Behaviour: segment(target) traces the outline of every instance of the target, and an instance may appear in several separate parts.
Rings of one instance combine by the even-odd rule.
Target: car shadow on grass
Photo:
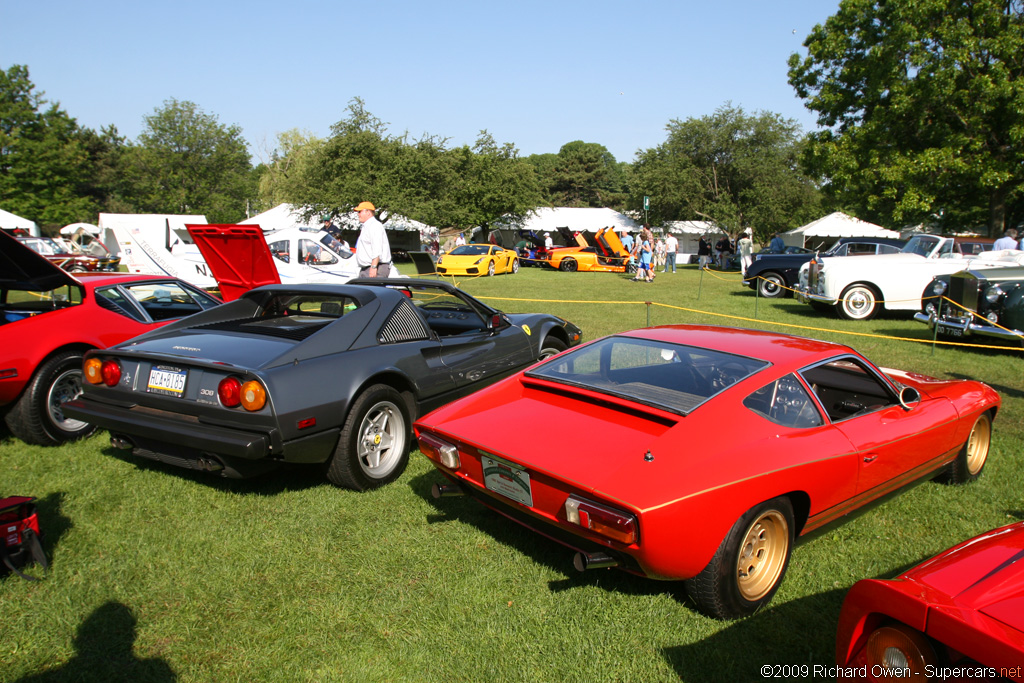
[[[325,484],[326,480],[322,465],[313,464],[307,465],[282,464],[279,468],[247,478],[239,479],[224,477],[218,474],[189,469],[130,454],[124,450],[106,446],[102,452],[123,462],[134,466],[141,471],[156,471],[185,480],[205,485],[222,492],[245,494],[274,495],[286,492],[314,488]]]
[[[437,510],[437,514],[428,515],[426,521],[430,524],[458,521],[473,527],[514,551],[523,554],[535,562],[563,575],[564,578],[548,581],[549,589],[554,593],[586,587],[595,587],[608,592],[642,596],[669,595],[689,608],[695,609],[693,602],[688,599],[682,582],[655,580],[631,574],[614,568],[596,569],[580,572],[573,567],[574,551],[523,526],[490,509],[468,496],[434,499],[431,494],[431,484],[447,482],[445,478],[433,471],[408,480],[410,488]]]

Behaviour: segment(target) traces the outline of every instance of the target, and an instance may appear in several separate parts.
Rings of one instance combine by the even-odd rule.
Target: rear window
[[[611,337],[577,349],[529,370],[525,375],[569,384],[632,400],[680,414],[686,414],[725,389],[767,366],[767,362],[712,350],[665,342],[623,337]]]

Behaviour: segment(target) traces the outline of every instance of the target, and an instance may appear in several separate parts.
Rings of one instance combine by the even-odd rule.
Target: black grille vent
[[[961,274],[955,274],[951,276],[949,290],[947,295],[949,299],[968,309],[978,311],[979,289],[979,280],[975,277],[966,272]]]
[[[379,332],[378,339],[379,343],[386,344],[406,341],[423,340],[429,338],[429,334],[422,320],[410,303],[403,301],[392,314]]]

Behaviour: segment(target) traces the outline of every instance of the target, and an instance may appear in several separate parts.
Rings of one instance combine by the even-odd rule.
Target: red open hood
[[[235,300],[252,288],[268,284],[280,284],[280,276],[259,225],[212,224],[190,225],[185,225],[220,287],[221,297],[225,302]]]

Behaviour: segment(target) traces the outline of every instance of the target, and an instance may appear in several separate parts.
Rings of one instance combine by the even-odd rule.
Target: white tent
[[[700,236],[706,236],[713,244],[718,240],[719,236],[725,233],[717,224],[707,221],[668,221],[663,224],[662,228],[676,235],[679,242],[677,254],[677,263],[682,264],[695,261],[698,250]],[[695,257],[690,260],[690,256]]]
[[[782,233],[781,237],[787,245],[813,248],[820,248],[825,245],[829,245],[842,237],[866,237],[899,238],[899,233],[856,218],[841,212],[835,212],[798,228]]]
[[[40,236],[40,232],[35,222],[21,217],[7,211],[0,209],[0,228],[12,230],[16,228],[20,228],[26,231],[31,235],[36,236]]]
[[[574,232],[596,232],[603,228],[614,226],[618,232],[635,230],[640,227],[638,223],[624,214],[609,208],[542,207],[533,210],[521,224],[514,225],[496,222],[494,226],[504,229],[520,229],[531,230],[540,233],[552,231],[563,226]]]
[[[287,203],[282,203],[264,212],[242,221],[241,224],[250,225],[259,225],[265,233],[291,228],[296,228],[312,230],[320,230],[321,224],[318,216],[312,216],[307,220],[302,218],[301,208]]]

